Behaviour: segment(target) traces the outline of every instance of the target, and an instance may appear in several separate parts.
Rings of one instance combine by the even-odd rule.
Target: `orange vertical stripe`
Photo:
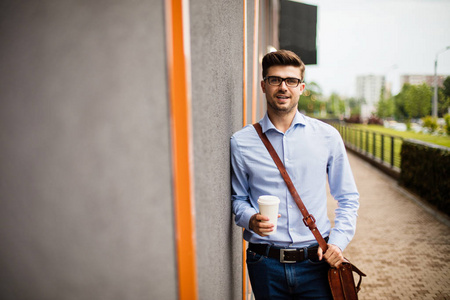
[[[243,2],[243,126],[247,125],[247,1],[245,0]],[[246,242],[247,241],[243,240],[242,247],[243,251],[242,258],[242,267],[243,265],[242,274],[242,294],[243,300],[246,300],[247,294],[247,283],[246,260]]]
[[[190,63],[189,50],[189,27],[184,24],[188,24],[187,1],[177,0],[166,0],[167,51],[170,104],[171,135],[172,143],[173,180],[174,190],[174,204],[177,263],[178,273],[179,299],[184,300],[198,299],[198,292],[196,266],[195,231],[195,209],[193,191],[192,167],[191,126],[189,69]]]
[[[244,127],[247,123],[247,1],[245,0],[243,2],[243,125]]]
[[[259,61],[258,56],[259,34],[259,0],[254,0],[254,6],[253,47],[253,53],[252,92],[251,115],[251,124],[256,122],[257,89],[258,85],[258,67]],[[244,0],[244,94],[245,92],[244,101],[244,126],[247,125],[247,121],[246,84],[247,71],[246,66],[247,41],[246,30],[247,24],[246,20],[247,14],[247,4]],[[247,242],[243,239],[243,300],[247,299],[248,293],[250,293],[252,289],[247,278],[246,265],[246,256]]]
[[[252,123],[256,123],[256,111],[257,99],[258,71],[258,67],[259,61],[258,56],[259,34],[259,0],[254,0],[254,28],[253,33],[254,31],[253,42],[253,71],[252,78],[253,76],[252,95]]]

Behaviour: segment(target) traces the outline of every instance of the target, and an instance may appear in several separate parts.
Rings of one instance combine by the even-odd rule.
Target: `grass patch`
[[[450,136],[441,136],[422,133],[418,133],[410,131],[399,131],[381,126],[377,125],[369,125],[353,124],[349,126],[360,129],[374,131],[380,133],[401,137],[405,139],[413,139],[418,140],[429,143],[447,147],[450,147]]]

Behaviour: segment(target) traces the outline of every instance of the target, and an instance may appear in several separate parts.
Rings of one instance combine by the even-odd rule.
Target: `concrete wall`
[[[242,231],[235,225],[231,215],[230,186],[229,142],[231,134],[242,127],[243,37],[243,4],[239,1],[227,0],[229,1],[190,0],[191,28],[192,82],[192,107],[194,146],[194,158],[197,246],[198,277],[199,285],[199,299],[242,299]]]
[[[0,235],[0,299],[177,299],[178,291],[173,208],[169,107],[166,63],[164,1],[136,0],[82,0],[40,1],[8,0],[0,5]],[[235,225],[231,214],[230,189],[229,139],[232,134],[242,127],[243,66],[243,3],[231,0],[190,0],[193,154],[198,280],[199,299],[242,299],[242,230]],[[251,101],[251,86],[254,1],[248,2],[248,59],[247,98]],[[260,32],[266,27],[260,19]]]
[[[163,1],[56,1],[48,0],[34,1],[10,0],[0,4],[0,144],[0,299],[176,299],[177,291],[173,222],[169,127],[167,95],[164,14]]]

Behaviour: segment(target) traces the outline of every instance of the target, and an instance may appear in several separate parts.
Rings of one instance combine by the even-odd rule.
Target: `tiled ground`
[[[380,300],[387,299],[450,299],[450,227],[437,220],[403,192],[396,182],[357,157],[349,154],[353,172],[361,195],[357,231],[352,243],[348,247],[343,254],[368,275],[363,280],[362,289],[359,295],[361,300],[372,299]],[[329,213],[333,214],[335,201],[329,196]]]

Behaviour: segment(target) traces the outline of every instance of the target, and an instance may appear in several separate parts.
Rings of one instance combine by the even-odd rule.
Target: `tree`
[[[338,116],[342,116],[345,112],[345,101],[341,99],[341,98],[338,94],[334,93],[332,93],[329,98],[327,104],[327,113],[331,115]]]
[[[395,114],[396,119],[404,120],[405,119],[409,120],[412,118],[421,118],[426,116],[431,113],[431,106],[432,90],[427,84],[417,85],[404,84],[400,93],[394,97],[395,109]]]
[[[406,90],[405,101],[405,109],[408,114],[409,118],[421,118],[426,116],[430,114],[431,110],[431,100],[433,94],[431,88],[425,83],[421,85],[412,85]]]
[[[394,116],[395,108],[394,98],[389,98],[387,99],[380,99],[380,100],[377,105],[377,111],[376,113],[378,117],[383,119],[385,118],[389,118]]]
[[[364,100],[363,99],[349,98],[348,100],[347,98],[348,106],[350,109],[350,115],[360,115],[361,113],[361,105],[364,104]]]
[[[376,113],[377,117],[382,119],[386,118],[391,117],[394,115],[395,107],[394,101],[392,97],[391,97],[387,99],[385,97],[385,90],[383,86],[380,94],[380,98],[377,104],[377,109]]]
[[[299,111],[302,111],[309,115],[319,114],[325,104],[324,102],[320,101],[322,95],[322,91],[319,85],[315,82],[311,82],[306,85],[306,89],[300,97],[299,101],[298,106]]]
[[[406,96],[406,91],[410,88],[410,84],[404,84],[401,91],[395,96],[394,97],[394,103],[395,107],[394,112],[394,116],[396,120],[404,120],[409,118],[407,112],[405,108]]]
[[[438,91],[438,116],[444,117],[448,112],[449,114],[450,102],[450,76],[449,76],[444,80],[443,87],[444,88],[439,88]]]
[[[443,92],[446,97],[450,97],[450,76],[446,77],[446,78],[443,83]]]

